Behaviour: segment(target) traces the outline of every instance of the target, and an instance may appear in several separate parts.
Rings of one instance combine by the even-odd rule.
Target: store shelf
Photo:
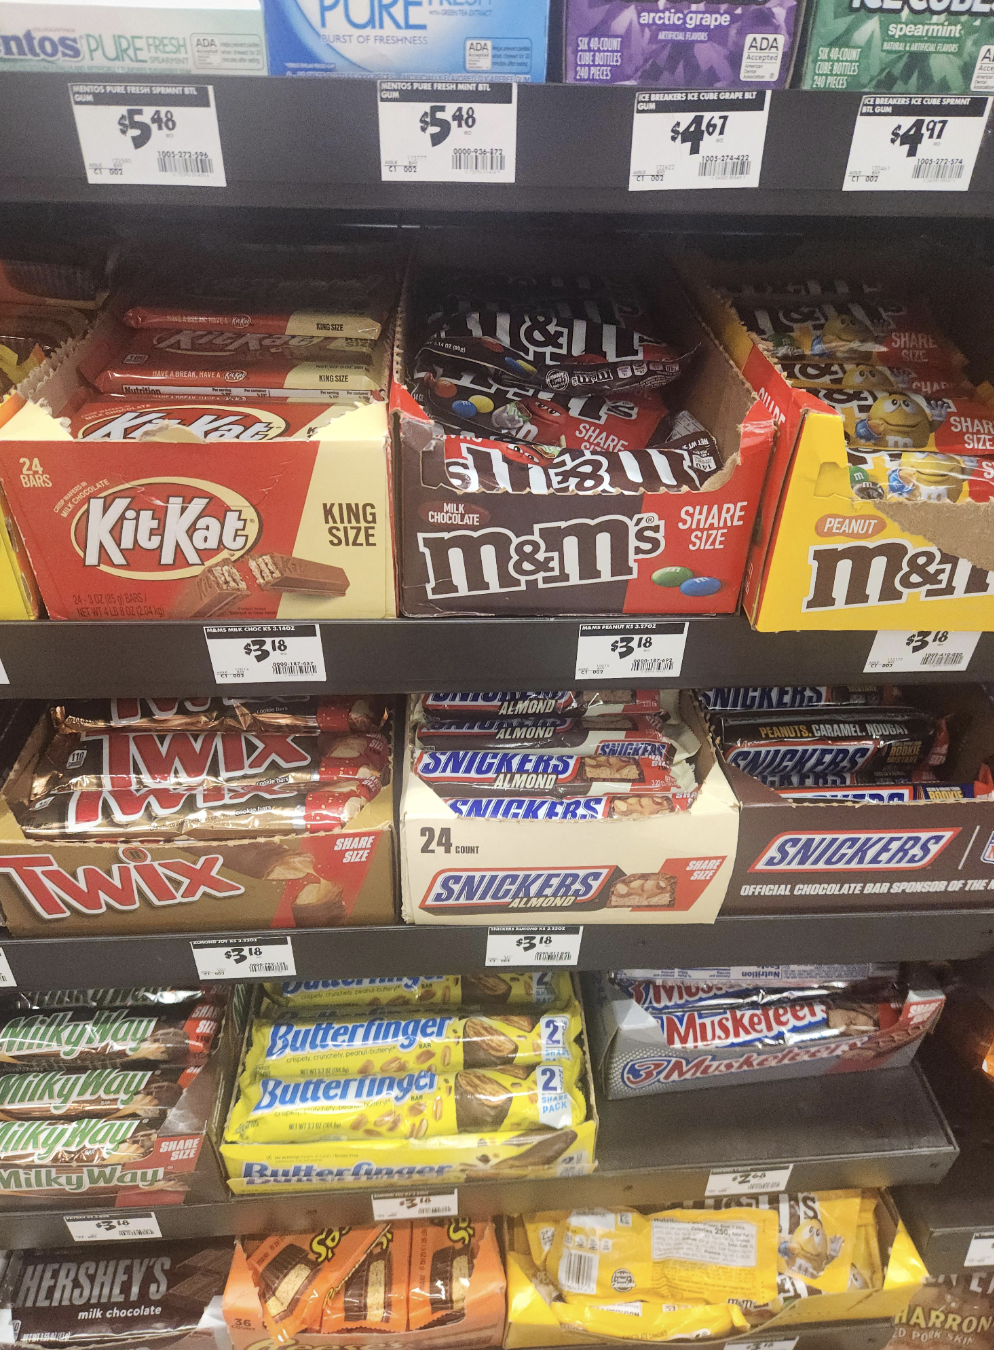
[[[587,925],[577,968],[584,970],[692,967],[786,962],[805,963],[963,959],[994,951],[994,909],[930,909],[860,914],[816,914],[720,917],[713,925]],[[37,990],[71,987],[184,986],[197,979],[190,944],[192,938],[213,938],[234,944],[245,943],[247,933],[228,932],[179,935],[146,933],[125,937],[5,939],[0,944],[19,988]],[[478,970],[486,965],[487,927],[447,927],[427,926],[279,930],[292,938],[297,977],[305,980],[400,975],[440,968],[452,974]]]
[[[430,689],[573,688],[580,618],[460,618],[332,621],[321,623],[327,678],[326,683],[293,682],[294,694],[329,692],[407,693]],[[10,683],[0,685],[0,698],[63,698],[142,695],[164,697],[238,692],[260,696],[287,692],[286,684],[216,685],[201,624],[181,621],[134,623],[36,621],[0,623],[0,660]],[[756,633],[742,615],[671,619],[689,625],[682,672],[671,678],[624,679],[625,686],[706,687],[718,684],[815,684],[883,682],[863,674],[874,632]],[[982,634],[967,672],[915,672],[915,683],[957,680],[994,680],[994,632]],[[603,679],[578,683],[601,687],[620,681]]]
[[[598,1169],[590,1176],[546,1180],[486,1179],[458,1186],[460,1213],[476,1218],[546,1209],[627,1205],[651,1206],[703,1197],[712,1167],[780,1167],[792,1162],[790,1189],[807,1190],[939,1182],[954,1162],[957,1147],[923,1075],[913,1065],[904,1069],[680,1092],[633,1101],[599,1102]],[[241,1198],[218,1203],[163,1207],[156,1211],[163,1236],[174,1237],[238,1233],[304,1231],[329,1225],[370,1223],[372,1219],[370,1189]],[[0,1245],[57,1245],[66,1241],[67,1232],[61,1213],[0,1211]]]
[[[0,91],[0,198],[9,201],[64,201],[113,204],[206,205],[336,208],[369,211],[497,211],[625,213],[637,218],[678,213],[932,217],[989,217],[994,203],[994,152],[989,134],[981,150],[970,192],[841,192],[860,95],[790,90],[773,93],[761,182],[759,189],[640,192],[627,191],[634,89],[529,84],[519,87],[517,184],[509,185],[381,183],[375,82],[366,80],[219,78],[213,80],[228,187],[223,189],[87,185],[66,86],[70,79],[101,77],[5,72]]]
[[[961,1273],[974,1236],[979,1232],[994,1236],[994,1087],[978,1073],[971,1073],[942,1041],[941,1026],[937,1037],[927,1039],[920,1054],[961,1153],[940,1187],[916,1186],[900,1189],[896,1198],[907,1226],[932,1276]]]

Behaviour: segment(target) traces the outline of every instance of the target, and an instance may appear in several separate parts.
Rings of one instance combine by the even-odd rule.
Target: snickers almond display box
[[[388,418],[382,394],[359,394],[321,403],[272,399],[251,393],[221,398],[208,390],[173,396],[125,398],[94,394],[91,386],[120,348],[120,324],[107,313],[73,352],[46,362],[8,398],[0,415],[0,472],[49,614],[60,620],[379,618],[395,615]]]
[[[618,289],[632,284],[627,276],[589,299],[584,268],[599,273],[614,250],[535,240],[441,235],[425,243],[402,302],[390,405],[400,454],[402,610],[411,616],[732,613],[737,607],[752,526],[774,441],[775,421],[687,304],[676,277],[659,278],[659,253],[647,253],[635,285],[654,313],[619,312]],[[452,269],[470,281],[426,340],[425,324]],[[538,280],[532,292],[520,284],[527,270]],[[474,275],[490,273],[481,290],[473,290]],[[550,302],[548,296],[558,286],[565,298]]]
[[[388,924],[394,922],[393,789],[389,782],[360,793],[321,782],[315,787],[211,780],[208,770],[228,776],[224,745],[232,741],[232,732],[110,733],[130,738],[132,773],[200,775],[201,787],[109,786],[63,792],[32,800],[32,788],[52,732],[47,717],[36,725],[0,794],[0,909],[14,936],[105,936],[136,933],[303,928]],[[234,741],[279,752],[271,773],[296,760],[309,775],[307,743],[320,737],[235,734]],[[219,754],[205,764],[202,742],[221,739]]]

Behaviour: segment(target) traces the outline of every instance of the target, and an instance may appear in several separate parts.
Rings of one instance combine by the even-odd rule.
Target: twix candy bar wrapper
[[[85,735],[106,730],[169,732],[226,729],[256,732],[308,731],[312,732],[365,733],[380,731],[386,716],[386,700],[372,696],[333,695],[316,697],[284,697],[273,699],[229,698],[196,698],[178,699],[122,698],[103,700],[74,700],[51,707],[49,713],[56,731]]]
[[[268,1237],[253,1248],[246,1248],[247,1261],[260,1296],[266,1329],[276,1342],[287,1345],[302,1330],[319,1326],[325,1299],[347,1279],[386,1227],[381,1225],[371,1228],[331,1228],[315,1233]]]
[[[720,1218],[682,1208],[646,1217],[635,1211],[572,1212],[557,1223],[545,1267],[569,1303],[576,1297],[613,1300],[621,1289],[627,1298],[661,1298],[666,1301],[712,1303],[730,1299],[767,1303],[776,1297],[779,1226],[777,1214],[739,1206],[722,1212]]]
[[[434,1136],[534,1128],[542,1125],[555,1129],[577,1125],[586,1119],[586,1103],[574,1086],[581,1064],[579,1055],[566,1063],[469,1070],[446,1075],[426,1069],[399,1074],[371,1074],[355,1077],[319,1077],[294,1081],[266,1077],[257,1081],[247,1072],[228,1125],[227,1136],[233,1142],[277,1142],[347,1138],[416,1139]]]
[[[541,970],[533,973],[498,973],[490,971],[444,976],[376,977],[321,981],[285,981],[264,986],[268,999],[278,1007],[290,1009],[423,1006],[428,1005],[479,1006],[529,1004],[560,1008],[572,1001],[573,993],[568,974],[560,971]]]
[[[410,1223],[399,1222],[387,1226],[371,1245],[366,1255],[338,1289],[325,1298],[319,1328],[322,1335],[349,1335],[361,1332],[384,1334],[402,1334],[408,1330],[408,1293],[412,1228]]]
[[[275,1078],[292,1081],[331,1076],[398,1075],[425,1070],[454,1073],[462,1069],[495,1069],[513,1065],[566,1064],[573,1059],[582,1027],[579,1011],[550,1014],[530,1012],[457,1016],[449,1014],[425,1015],[420,1009],[408,1015],[371,1010],[366,1016],[298,1014],[256,1019],[244,1068],[248,1078]]]

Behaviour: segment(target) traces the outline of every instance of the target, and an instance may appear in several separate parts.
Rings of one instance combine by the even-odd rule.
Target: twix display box
[[[107,364],[119,330],[108,315],[72,354],[45,364],[21,386],[0,432],[0,474],[52,618],[112,620],[160,619],[377,618],[395,615],[390,473],[386,408],[383,402],[319,403],[200,397],[97,400],[87,384]]]
[[[994,365],[989,329],[994,272],[978,264],[954,263],[939,249],[903,251],[900,259],[863,250],[855,264],[852,255],[818,246],[799,249],[772,262],[720,261],[697,252],[676,253],[673,260],[713,330],[779,423],[778,439],[746,571],[743,606],[757,630],[985,630],[994,627],[994,504],[989,483],[994,473],[994,392],[985,382]]]

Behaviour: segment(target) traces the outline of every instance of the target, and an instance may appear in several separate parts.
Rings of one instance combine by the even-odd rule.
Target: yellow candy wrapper
[[[862,1197],[850,1268],[848,1287],[854,1290],[876,1290],[883,1287],[883,1273],[876,1216],[877,1197],[871,1193]]]
[[[568,1303],[552,1302],[551,1309],[562,1327],[598,1337],[632,1340],[665,1341],[677,1338],[707,1339],[734,1335],[749,1325],[746,1317],[736,1305],[727,1303],[680,1305],[648,1300],[627,1302],[605,1303],[592,1300],[573,1300]]]
[[[577,1058],[566,1064],[543,1064],[531,1069],[512,1066],[504,1069],[468,1070],[442,1076],[427,1068],[398,1075],[378,1074],[348,1078],[333,1077],[288,1081],[277,1078],[243,1078],[240,1095],[229,1121],[228,1136],[231,1141],[260,1143],[326,1139],[417,1139],[433,1136],[526,1129],[541,1126],[557,1129],[577,1125],[586,1119],[586,1103],[574,1086],[581,1061]]]
[[[532,1004],[545,1008],[563,1008],[572,1000],[573,992],[568,973],[542,970],[532,973],[503,973],[480,972],[462,975],[407,977],[378,977],[321,981],[289,981],[267,984],[264,991],[274,1007],[294,1010],[329,1008],[363,1008],[415,1006],[454,1006],[483,1007]]]
[[[536,1266],[544,1269],[547,1256],[554,1239],[557,1222],[566,1216],[560,1211],[548,1211],[525,1215],[522,1220],[532,1261]]]
[[[577,1052],[576,1043],[582,1029],[579,1010],[554,1015],[530,1012],[483,1015],[424,1014],[421,1010],[406,1015],[373,1010],[367,1016],[296,1014],[255,1019],[245,1072],[255,1078],[279,1078],[285,1081],[334,1077],[357,1077],[375,1074],[402,1075],[429,1069],[439,1073],[570,1062]]]
[[[729,1208],[719,1214],[685,1209],[672,1210],[645,1217],[633,1211],[574,1212],[556,1225],[556,1232],[545,1266],[568,1302],[585,1298],[716,1303],[731,1299],[767,1304],[777,1296],[778,1222],[775,1212],[753,1208]]]

